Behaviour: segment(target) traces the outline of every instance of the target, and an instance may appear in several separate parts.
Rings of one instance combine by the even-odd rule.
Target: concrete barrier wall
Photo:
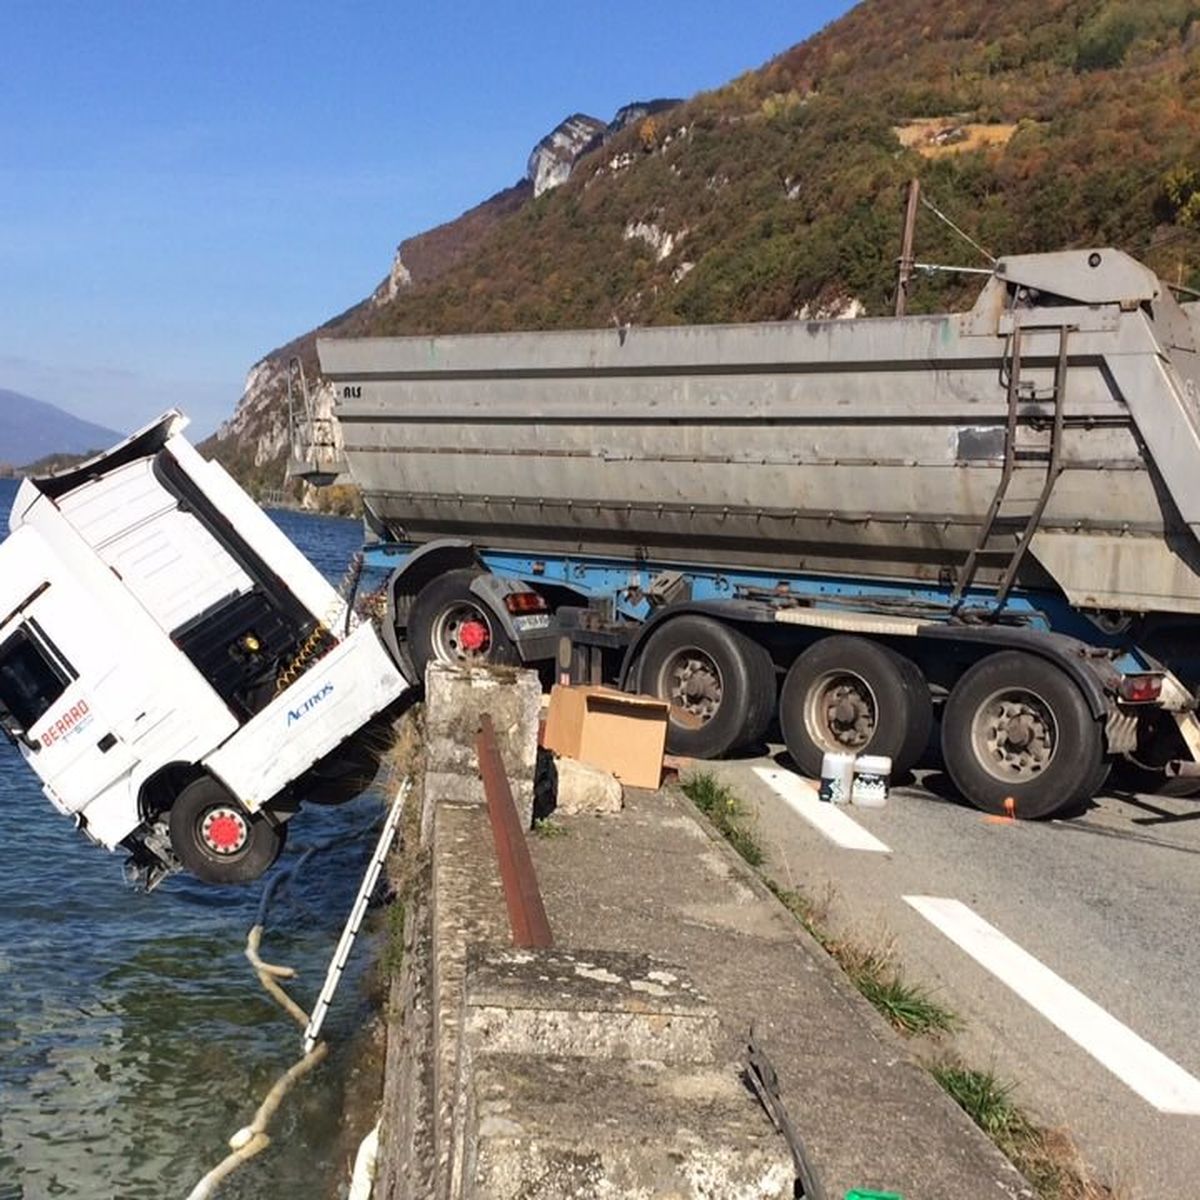
[[[793,1171],[788,1150],[739,1082],[736,1065],[716,1063],[717,1013],[677,967],[645,955],[593,950],[514,950],[473,744],[481,713],[490,712],[525,828],[530,822],[541,686],[531,672],[429,669],[419,818],[403,851],[406,915],[403,964],[392,985],[377,1200],[515,1200],[519,1197],[721,1196],[723,1200],[772,1200],[792,1195]]]

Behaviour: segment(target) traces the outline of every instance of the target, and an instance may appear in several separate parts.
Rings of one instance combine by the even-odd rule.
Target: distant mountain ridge
[[[52,405],[14,391],[0,389],[0,464],[20,467],[51,455],[82,454],[89,451],[105,449],[121,439],[122,434],[74,416]]]

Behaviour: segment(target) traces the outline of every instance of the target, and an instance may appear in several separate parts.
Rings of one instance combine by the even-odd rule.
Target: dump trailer
[[[389,639],[418,673],[429,658],[545,662],[567,638],[574,673],[657,694],[672,703],[671,748],[712,757],[759,738],[775,716],[794,761],[811,774],[829,750],[888,754],[900,772],[923,760],[937,713],[943,762],[963,795],[981,808],[1035,818],[1076,807],[1100,787],[1115,760],[1126,759],[1142,780],[1195,788],[1200,737],[1195,711],[1200,675],[1200,316],[1142,264],[1113,249],[1001,258],[970,311],[938,316],[720,326],[318,341],[326,409],[306,399],[293,428],[293,473],[319,478],[332,450],[362,491],[374,559],[391,565]]]
[[[100,846],[128,851],[131,875],[147,889],[180,867],[211,883],[243,883],[265,872],[280,852],[289,819],[306,799],[329,803],[357,791],[370,761],[369,731],[409,688],[371,623],[356,623],[347,603],[219,466],[203,459],[182,435],[186,420],[174,410],[112,449],[64,473],[23,481],[12,506],[9,535],[0,545],[0,726],[38,777],[49,800]]]

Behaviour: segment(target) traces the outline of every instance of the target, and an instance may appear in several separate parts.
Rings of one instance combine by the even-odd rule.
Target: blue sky
[[[399,240],[452,217],[520,177],[531,145],[568,113],[579,110],[607,119],[626,101],[712,88],[788,48],[850,7],[846,2],[660,0],[655,4],[522,1],[518,4],[303,3],[148,0],[0,0],[0,387],[20,391],[123,431],[175,404],[186,408],[202,436],[233,411],[247,368],[267,351],[359,300],[385,275]]]

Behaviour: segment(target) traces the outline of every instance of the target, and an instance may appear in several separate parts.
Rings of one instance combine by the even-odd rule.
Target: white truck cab
[[[211,883],[245,882],[258,876],[279,856],[288,817],[328,779],[362,758],[356,739],[410,687],[370,622],[357,623],[338,594],[218,464],[205,461],[181,435],[187,419],[174,410],[104,454],[62,474],[23,481],[13,504],[9,535],[0,545],[0,725],[38,776],[49,800],[99,845],[129,850],[131,870],[147,888],[180,866]]]

